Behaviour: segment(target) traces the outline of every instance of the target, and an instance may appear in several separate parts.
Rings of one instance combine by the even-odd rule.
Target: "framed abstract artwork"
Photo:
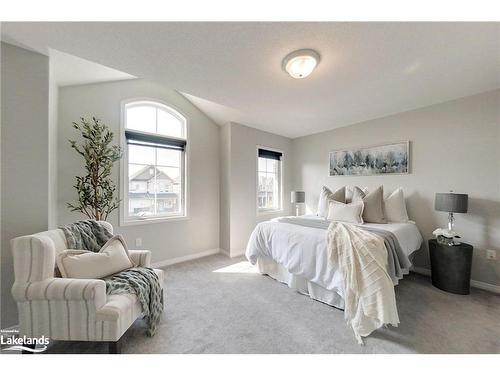
[[[329,153],[329,176],[364,176],[384,174],[405,174],[409,173],[410,141],[404,141],[402,142],[359,148],[354,148],[347,150],[337,150]]]

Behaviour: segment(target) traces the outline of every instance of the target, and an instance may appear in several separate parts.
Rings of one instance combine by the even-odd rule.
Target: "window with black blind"
[[[258,148],[258,152],[257,175],[258,179],[257,190],[257,204],[258,210],[262,212],[269,211],[277,211],[282,209],[282,160],[283,154],[279,151],[261,148]]]
[[[128,222],[151,219],[172,218],[185,216],[186,203],[185,184],[186,168],[185,155],[187,143],[186,130],[186,119],[178,112],[164,104],[152,101],[136,101],[127,103],[124,107],[123,121],[125,139],[126,143],[124,165],[122,172],[124,176],[123,213],[123,221]]]

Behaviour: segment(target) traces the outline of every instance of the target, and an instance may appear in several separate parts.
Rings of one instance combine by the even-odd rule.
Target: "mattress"
[[[320,224],[324,219],[312,216],[301,216],[302,220],[311,221],[312,226],[283,223],[276,219],[258,224],[250,236],[246,251],[246,257],[253,265],[258,265],[261,273],[267,273],[279,280],[281,275],[282,281],[290,285],[289,280],[283,279],[291,277],[286,275],[284,271],[298,279],[297,283],[310,283],[314,287],[318,286],[343,298],[344,287],[341,274],[338,269],[333,268],[328,259],[327,238],[327,229],[313,227],[316,223]],[[402,223],[378,224],[369,223],[363,225],[386,230],[392,232],[397,239],[405,255],[409,259],[411,254],[420,248],[423,241],[422,237],[414,222]],[[304,293],[311,294],[308,286],[298,290]],[[279,266],[274,273],[272,262]],[[334,301],[333,305],[339,307],[339,303]]]

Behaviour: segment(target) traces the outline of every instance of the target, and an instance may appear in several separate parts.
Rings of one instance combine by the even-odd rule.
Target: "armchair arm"
[[[31,283],[14,283],[12,290],[12,295],[17,302],[32,301],[87,301],[91,302],[95,305],[96,309],[102,307],[106,301],[106,288],[104,280],[92,279],[51,278],[45,280]]]
[[[41,236],[33,235],[15,238],[11,240],[11,247],[13,256],[14,270],[15,278],[16,282],[22,282],[27,283],[41,281],[54,277],[55,259],[55,246],[53,240],[46,236]]]
[[[151,252],[148,250],[129,250],[129,255],[133,262],[138,266],[146,267],[150,267],[151,263]]]

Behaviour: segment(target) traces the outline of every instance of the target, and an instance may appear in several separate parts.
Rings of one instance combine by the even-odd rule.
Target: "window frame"
[[[256,187],[255,194],[256,210],[257,216],[261,216],[270,215],[278,213],[282,213],[284,211],[283,200],[283,189],[285,157],[285,153],[283,150],[271,147],[260,145],[256,145],[256,159],[255,157],[256,164],[255,170],[256,176]],[[278,181],[279,183],[279,208],[259,208],[259,195],[258,197],[259,190],[259,149],[262,149],[281,153],[282,155],[279,165]]]
[[[189,162],[190,158],[189,127],[189,119],[173,105],[156,98],[144,97],[136,97],[121,101],[120,132],[120,145],[123,151],[123,156],[120,161],[120,184],[119,188],[120,196],[119,221],[121,226],[139,225],[166,222],[186,220],[189,219]],[[185,126],[184,131],[184,138],[186,145],[184,149],[184,157],[181,157],[181,177],[184,185],[181,189],[182,213],[173,215],[163,215],[148,217],[131,217],[128,213],[128,194],[129,188],[128,173],[129,159],[127,142],[125,134],[126,129],[126,110],[128,105],[143,103],[153,105],[161,108],[183,121]],[[156,133],[144,132],[132,129],[128,129],[135,133],[151,135]],[[175,139],[182,139],[173,136],[162,136]]]

